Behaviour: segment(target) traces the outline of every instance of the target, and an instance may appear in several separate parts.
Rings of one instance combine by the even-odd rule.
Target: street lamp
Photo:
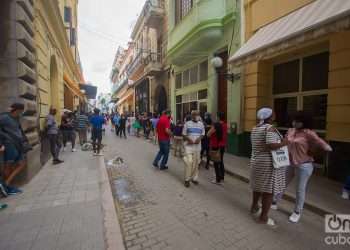
[[[240,74],[235,74],[226,72],[222,72],[222,70],[220,70],[224,63],[222,58],[219,56],[215,54],[211,61],[212,66],[214,67],[218,75],[222,75],[224,76],[226,80],[228,80],[232,82],[234,82],[234,80],[239,80],[240,78]]]

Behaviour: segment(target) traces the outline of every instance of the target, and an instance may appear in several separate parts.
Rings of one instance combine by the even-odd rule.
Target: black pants
[[[207,137],[206,137],[202,139],[201,144],[202,148],[201,149],[201,160],[203,159],[204,155],[205,155],[207,159],[206,160],[206,167],[209,167],[210,160],[209,149],[209,141]]]
[[[120,127],[117,125],[115,125],[115,132],[118,137],[120,131]]]
[[[224,158],[225,147],[221,147],[219,148],[220,152],[221,160],[220,162],[214,162],[214,166],[215,170],[216,180],[218,182],[220,182],[225,179],[224,178],[225,172],[224,163],[223,156]]]
[[[121,139],[122,137],[122,133],[126,139],[126,130],[125,126],[120,126],[119,129],[119,135]]]
[[[98,153],[98,154],[100,153],[102,138],[102,129],[93,129],[92,132],[92,139],[93,149],[94,153]]]
[[[49,134],[48,137],[50,145],[50,151],[53,158],[53,160],[58,160],[60,148],[61,148],[61,143],[60,145],[58,134]]]

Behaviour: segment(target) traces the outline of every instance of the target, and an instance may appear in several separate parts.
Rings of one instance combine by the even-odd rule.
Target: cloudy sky
[[[78,33],[80,55],[82,63],[85,80],[91,82],[98,87],[98,93],[108,93],[110,90],[110,82],[109,77],[113,60],[118,46],[125,46],[129,39],[132,26],[136,22],[138,14],[141,12],[145,0],[79,0],[79,11],[78,15],[79,21],[79,35]]]

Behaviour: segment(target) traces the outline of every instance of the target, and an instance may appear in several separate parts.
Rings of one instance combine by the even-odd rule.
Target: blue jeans
[[[344,188],[346,191],[350,192],[350,177],[349,175],[346,179],[345,183]]]
[[[306,190],[308,182],[313,172],[314,167],[312,163],[304,163],[299,165],[290,167],[295,171],[291,174],[295,174],[297,183],[296,184],[296,197],[295,212],[300,213],[302,212],[304,205],[305,202]]]
[[[170,149],[170,140],[165,140],[167,141],[159,141],[159,151],[153,163],[154,165],[158,165],[159,161],[162,159],[160,167],[164,167],[167,165]]]

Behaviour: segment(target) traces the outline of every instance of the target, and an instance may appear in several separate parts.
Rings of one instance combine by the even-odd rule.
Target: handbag
[[[273,165],[274,168],[277,169],[284,167],[286,167],[290,165],[289,151],[287,146],[284,146],[280,148],[275,150],[271,150]],[[283,137],[282,136],[276,128],[276,131],[282,140]],[[280,139],[279,143],[281,141]]]
[[[214,162],[221,162],[221,156],[220,151],[219,149],[215,150],[214,149],[210,149],[209,154],[210,160],[212,160]]]

